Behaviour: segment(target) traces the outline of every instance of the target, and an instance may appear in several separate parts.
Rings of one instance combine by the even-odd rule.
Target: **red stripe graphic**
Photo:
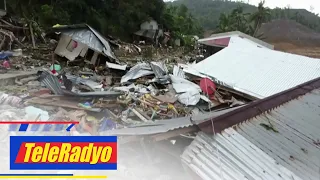
[[[70,122],[64,121],[36,121],[38,122],[34,121],[0,121],[0,124],[79,124],[79,122],[77,121],[68,121]]]

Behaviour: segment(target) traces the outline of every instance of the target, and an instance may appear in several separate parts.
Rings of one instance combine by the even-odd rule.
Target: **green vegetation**
[[[242,7],[243,14],[249,13],[252,14],[257,12],[257,7],[244,3],[225,0],[178,0],[169,4],[178,5],[182,4],[189,8],[189,11],[197,18],[204,29],[209,30],[215,30],[219,25],[219,21],[224,19],[226,17],[222,17],[219,15],[223,13],[226,15],[232,14],[238,7]],[[310,12],[304,9],[276,8],[270,10],[270,20],[275,19],[289,19],[294,20],[310,28],[320,32],[320,17],[316,14]],[[256,27],[256,25],[252,25],[252,27]],[[262,12],[259,9],[258,12]]]
[[[271,16],[270,9],[264,7],[264,1],[263,1],[259,3],[257,11],[251,14],[250,13],[246,13],[244,12],[242,7],[240,7],[240,6],[233,10],[230,14],[222,13],[219,18],[219,23],[217,27],[217,32],[239,31],[243,32],[245,33],[256,37],[260,36],[262,36],[257,34],[258,31],[261,26],[261,24],[266,22],[269,21]]]
[[[128,39],[140,28],[140,24],[147,20],[154,19],[177,36],[184,34],[192,35],[201,33],[201,29],[189,12],[185,6],[173,7],[164,3],[163,0],[99,0],[11,0],[6,2],[8,3],[9,13],[25,18],[29,22],[37,22],[43,29],[47,29],[56,24],[62,24],[60,25],[71,24],[86,23],[94,27],[105,35],[113,35],[124,39]]]

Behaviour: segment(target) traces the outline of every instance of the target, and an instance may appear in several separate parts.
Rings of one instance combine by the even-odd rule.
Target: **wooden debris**
[[[34,104],[44,105],[51,106],[66,108],[74,109],[79,110],[84,110],[89,111],[98,112],[98,109],[96,108],[83,108],[79,107],[77,102],[73,102],[64,100],[54,99],[47,99],[37,98],[33,98],[29,100],[28,99],[27,103]]]
[[[131,109],[130,109],[139,119],[145,122],[148,122],[148,119],[147,119],[142,115],[134,108],[133,108]]]
[[[4,35],[5,36],[9,37],[10,40],[9,45],[10,46],[9,49],[11,50],[12,43],[15,42],[20,45],[20,46],[25,47],[15,36],[12,32],[7,30],[1,29],[0,28],[0,33]]]

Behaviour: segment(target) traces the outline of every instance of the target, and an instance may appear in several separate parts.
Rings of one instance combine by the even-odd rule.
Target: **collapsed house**
[[[162,30],[157,22],[158,21],[152,20],[144,22],[140,26],[140,30],[133,34],[135,34],[138,38],[139,36],[139,40],[143,40],[149,42],[156,43],[157,45],[159,41],[159,38],[164,36],[164,34],[163,30]]]
[[[61,35],[57,46],[55,50],[55,54],[60,55],[58,56],[64,57],[71,61],[73,61],[78,58],[84,58],[89,61],[93,64],[99,64],[102,59],[105,63],[107,59],[111,60],[115,60],[116,58],[111,49],[109,42],[98,32],[87,24],[80,24],[76,25],[57,25],[52,28],[52,32],[55,32]]]
[[[245,47],[252,46],[263,48],[272,49],[274,49],[274,46],[263,41],[246,34],[239,31],[231,31],[233,32],[229,32],[216,34],[211,35],[209,38],[199,39],[198,42],[206,51],[205,57],[207,57],[216,53],[224,48],[234,45]]]

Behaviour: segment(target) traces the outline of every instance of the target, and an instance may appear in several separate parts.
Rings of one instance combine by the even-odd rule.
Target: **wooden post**
[[[30,25],[30,32],[32,40],[33,48],[35,48],[35,41],[33,31],[32,23],[30,23],[29,27]]]

